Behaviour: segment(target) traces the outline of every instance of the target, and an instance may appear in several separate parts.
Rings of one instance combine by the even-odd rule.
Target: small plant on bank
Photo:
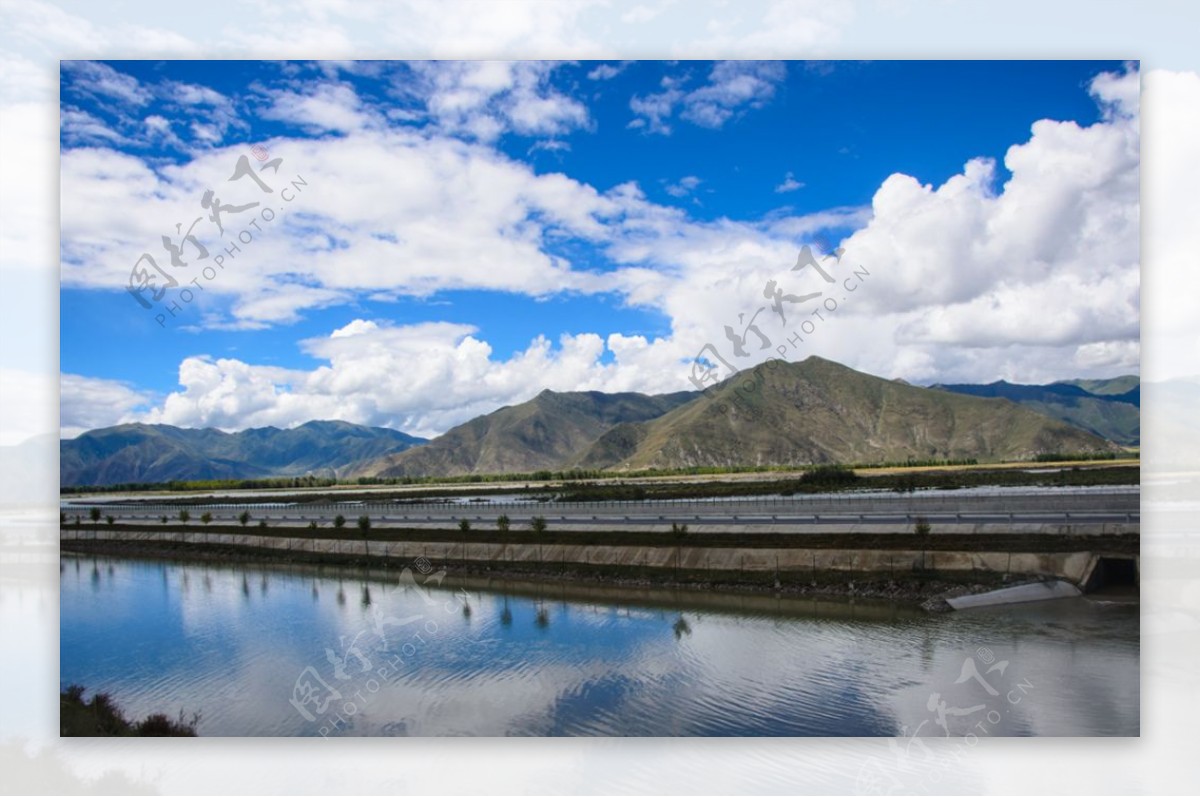
[[[314,530],[318,528],[318,523],[314,520],[308,524],[308,528]]]
[[[464,533],[470,532],[471,528],[470,522],[466,518],[462,518],[459,523],[459,530]]]
[[[510,519],[506,514],[502,514],[497,519],[497,528],[502,533],[508,533],[510,526]]]
[[[915,523],[913,529],[915,535],[921,539],[921,569],[924,570],[926,566],[925,563],[925,541],[928,537],[931,531],[931,526],[923,515],[915,518]]]
[[[165,524],[164,525],[168,523],[168,518],[166,515],[162,515],[161,517],[160,515],[160,520],[161,524]]]
[[[89,517],[92,522],[95,523],[99,522],[101,515],[101,511],[96,507],[92,507],[89,511]]]
[[[261,528],[267,528],[268,525],[266,520],[264,519],[260,519],[258,523],[258,527]]]
[[[339,514],[334,518],[333,524],[335,528],[340,529],[344,528],[346,523],[346,519],[343,515]]]
[[[369,516],[363,514],[357,520],[357,526],[362,536],[364,543],[364,555],[369,556],[369,532],[371,524]]]
[[[683,537],[687,535],[689,530],[687,524],[678,524],[673,522],[671,526],[671,534],[676,537]]]
[[[202,523],[206,525],[210,523],[213,519],[211,512],[206,512],[201,515],[200,519]]]
[[[251,518],[251,516],[247,509],[242,511],[238,517],[239,522],[243,527],[246,526]]]
[[[113,515],[107,515],[105,519],[107,524],[111,526],[115,523],[115,519]]]
[[[531,520],[530,526],[532,531],[536,533],[541,533],[546,531],[547,523],[543,516],[534,516]]]
[[[178,517],[181,523],[185,524],[189,522],[190,518],[190,514],[187,509],[182,509],[179,513]]]

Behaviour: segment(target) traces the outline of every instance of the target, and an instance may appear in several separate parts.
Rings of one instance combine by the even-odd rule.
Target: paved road
[[[400,503],[264,504],[252,506],[217,503],[188,507],[193,524],[207,511],[215,523],[235,523],[240,512],[248,510],[254,523],[262,519],[273,525],[329,524],[340,513],[351,527],[360,515],[370,516],[372,526],[457,525],[463,518],[475,526],[494,527],[498,516],[508,515],[513,528],[527,526],[534,516],[541,516],[556,527],[640,527],[687,523],[690,527],[783,526],[910,526],[922,517],[932,525],[1013,524],[1088,524],[1137,523],[1141,519],[1138,493],[1097,491],[1088,493],[1017,493],[1002,495],[956,495],[952,492],[905,495],[834,495],[760,499],[566,503],[526,501],[503,503]],[[163,515],[175,522],[180,506],[112,502],[100,505],[102,513],[122,522],[160,523]],[[87,523],[89,504],[70,504],[64,508],[68,518],[79,513]]]

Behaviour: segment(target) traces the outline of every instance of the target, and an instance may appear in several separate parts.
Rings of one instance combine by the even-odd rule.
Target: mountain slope
[[[386,457],[359,470],[354,474],[387,477],[529,472],[546,469],[557,470],[573,466],[577,457],[603,434],[618,424],[650,420],[696,398],[698,394],[689,392],[650,396],[636,393],[565,392],[561,393],[545,390],[533,399],[518,405],[505,407],[456,427],[422,447]]]
[[[1078,387],[1091,394],[1098,395],[1113,396],[1130,393],[1138,389],[1140,385],[1140,378],[1135,375],[1124,375],[1118,377],[1106,379],[1085,379],[1063,380],[1053,384],[1064,384]]]
[[[871,376],[813,356],[800,363],[767,363],[737,376],[737,384],[757,384],[751,392],[738,391],[742,406],[733,403],[734,388],[727,386],[714,393],[718,398],[700,398],[636,429],[621,425],[606,433],[579,459],[590,467],[630,468],[879,462],[917,458],[1001,460],[1029,458],[1040,452],[1117,451],[1116,445],[1065,423],[1051,419],[1003,399],[981,398],[903,384]]]
[[[1067,422],[1123,445],[1137,445],[1140,438],[1140,389],[1135,375],[1105,380],[1073,380],[1044,385],[1025,385],[999,381],[984,385],[957,384],[933,386],[939,389],[967,395],[1006,398],[1045,415]]]
[[[175,480],[237,479],[313,474],[333,475],[353,464],[419,445],[425,440],[389,429],[366,427],[339,421],[313,421],[292,429],[258,428],[231,434],[213,429],[187,429],[164,425],[128,424],[90,431],[74,439],[60,441],[60,482],[62,486],[95,486],[137,482],[163,482]]]

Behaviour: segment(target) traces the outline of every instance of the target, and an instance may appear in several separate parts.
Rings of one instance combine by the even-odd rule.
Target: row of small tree
[[[531,530],[538,533],[544,532],[547,527],[547,520],[541,516],[534,516],[530,522]],[[511,527],[511,519],[506,515],[500,515],[496,521],[498,530],[503,533],[508,532]],[[369,515],[360,515],[357,520],[358,529],[365,533],[371,528],[371,521]],[[252,517],[248,510],[244,510],[236,517],[241,526],[247,526]],[[338,529],[343,529],[348,521],[344,515],[338,513],[333,520],[333,526]],[[96,524],[102,517],[101,510],[93,506],[89,511],[89,519]],[[180,523],[187,524],[191,519],[191,513],[186,509],[181,509],[177,516]],[[465,518],[459,521],[459,529],[464,532],[470,532],[471,523]],[[214,516],[209,512],[204,512],[200,517],[201,522],[206,525],[212,522]],[[110,526],[116,519],[109,514],[105,519]],[[317,521],[310,521],[309,528],[314,529],[318,527]],[[164,514],[160,519],[163,524],[168,523],[168,517]],[[60,520],[65,521],[65,514],[60,513]],[[265,521],[260,521],[260,525],[265,525]],[[76,523],[80,519],[76,516]]]
[[[541,516],[534,516],[530,522],[530,529],[536,533],[541,533],[545,531],[547,527],[547,522],[545,518]],[[511,527],[511,519],[505,514],[501,514],[496,521],[497,529],[502,533],[507,533]],[[469,520],[462,518],[459,523],[459,530],[465,533],[471,531],[471,525]]]
[[[89,510],[88,516],[92,523],[98,523],[102,516],[101,509],[92,506]],[[176,517],[181,523],[186,524],[191,520],[191,513],[186,509],[181,509]],[[214,518],[211,512],[205,512],[200,515],[200,521],[206,525],[212,522]],[[238,517],[239,522],[244,526],[250,521],[251,517],[248,511],[243,511]],[[111,515],[102,515],[108,525],[114,525],[115,517]],[[168,523],[170,518],[166,515],[162,515],[159,520],[164,525]],[[65,513],[60,513],[60,521],[65,523],[66,518]],[[75,515],[75,525],[79,525],[81,516]],[[260,521],[260,525],[265,525],[265,521]]]
[[[914,532],[919,536],[927,536],[931,530],[931,526],[924,517],[918,517],[914,526]],[[530,522],[530,529],[536,533],[544,532],[547,528],[547,520],[541,516],[534,516]],[[498,517],[496,522],[497,528],[501,533],[507,533],[511,527],[511,520],[505,513]],[[360,515],[357,520],[357,527],[365,534],[371,526],[369,515]],[[689,526],[672,523],[671,532],[676,536],[686,536]],[[93,506],[89,511],[89,518],[94,523],[98,523],[102,516],[99,508]],[[338,514],[333,521],[333,526],[338,529],[344,528],[347,521],[344,515]],[[242,526],[246,526],[251,519],[250,513],[245,510],[236,517]],[[186,509],[181,509],[178,515],[179,522],[185,524],[190,521],[190,512]],[[471,523],[464,517],[459,523],[459,530],[465,533],[471,531]],[[214,519],[210,512],[204,512],[200,517],[201,522],[207,525]],[[105,518],[107,524],[112,525],[116,519],[108,514]],[[319,526],[315,520],[309,523],[309,529],[315,529]],[[165,515],[160,518],[163,524],[167,523],[168,519]],[[60,520],[65,520],[65,515],[60,512]],[[260,521],[260,526],[266,526],[265,521]],[[79,519],[76,515],[77,525]]]

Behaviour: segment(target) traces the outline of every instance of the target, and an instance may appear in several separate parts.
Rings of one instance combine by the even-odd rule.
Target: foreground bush
[[[194,715],[189,722],[181,714],[175,721],[161,713],[152,714],[139,722],[132,722],[125,717],[120,709],[106,692],[97,693],[89,700],[84,699],[84,686],[72,685],[60,693],[60,736],[197,736],[195,728],[199,720],[199,715]]]

